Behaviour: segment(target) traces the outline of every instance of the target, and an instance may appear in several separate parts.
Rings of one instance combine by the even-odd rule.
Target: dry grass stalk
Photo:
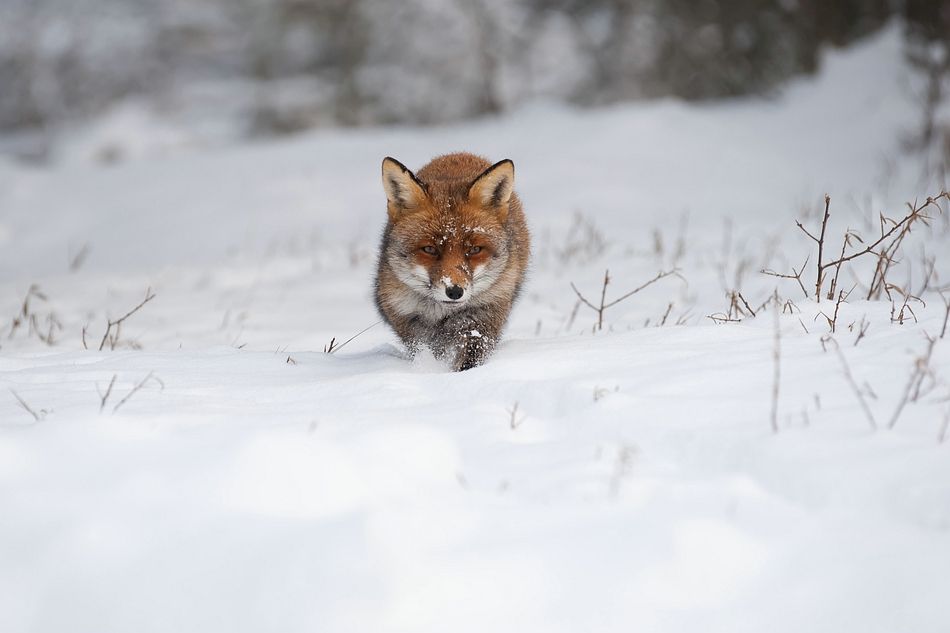
[[[55,313],[50,312],[43,316],[33,307],[36,301],[46,302],[49,298],[41,290],[37,284],[31,284],[25,296],[17,313],[12,318],[7,338],[12,339],[18,330],[23,326],[27,327],[27,337],[35,336],[41,341],[50,346],[55,344],[55,332],[62,330],[62,325]],[[46,324],[41,327],[41,322]]]
[[[343,342],[337,345],[335,337],[331,338],[330,342],[324,346],[323,352],[329,354],[333,354],[358,337],[382,322],[382,320],[375,322],[358,332]]]

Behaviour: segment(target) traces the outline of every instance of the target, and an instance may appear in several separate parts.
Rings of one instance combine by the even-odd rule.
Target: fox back
[[[520,201],[514,191],[514,165],[509,159],[493,164],[483,158],[467,153],[456,153],[435,158],[415,174],[393,158],[384,159],[382,169],[388,218],[380,249],[375,295],[378,311],[406,345],[411,354],[424,344],[438,357],[450,360],[455,370],[467,369],[483,362],[495,346],[522,285],[530,256],[530,240]]]

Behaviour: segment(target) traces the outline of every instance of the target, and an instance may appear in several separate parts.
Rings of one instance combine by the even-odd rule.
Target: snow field
[[[830,57],[821,77],[791,86],[780,99],[694,107],[668,101],[584,113],[539,106],[505,118],[443,128],[319,132],[280,143],[161,152],[110,167],[68,162],[44,172],[0,164],[0,600],[1,631],[631,631],[945,631],[950,625],[945,599],[950,555],[950,442],[939,443],[948,411],[950,338],[936,340],[921,396],[888,428],[928,339],[942,333],[946,309],[936,292],[950,276],[948,212],[909,236],[893,282],[924,293],[902,324],[894,322],[891,302],[862,300],[859,289],[840,306],[834,334],[825,320],[836,302],[806,298],[795,282],[759,274],[763,268],[787,273],[811,255],[803,283],[813,284],[814,249],[793,221],[818,226],[823,193],[832,195],[831,249],[849,226],[873,236],[878,210],[897,217],[907,199],[937,193],[945,182],[922,180],[914,158],[897,161],[896,139],[917,113],[904,97],[898,40],[893,30],[860,47]],[[377,164],[387,154],[417,168],[434,154],[461,148],[512,157],[536,249],[529,282],[497,353],[482,367],[454,375],[429,356],[408,362],[385,327],[377,324],[331,355],[321,352],[378,321],[370,297],[376,242],[385,215]],[[603,331],[569,284],[595,302],[609,267],[608,301],[666,270],[679,270],[606,311]],[[96,350],[107,324],[138,304],[149,286],[157,296],[124,322],[116,350]],[[731,290],[739,290],[759,314],[722,324],[706,317],[728,311]],[[44,294],[29,303],[39,331],[11,326],[32,283]],[[770,426],[776,334],[779,342],[778,434]],[[843,288],[869,278],[871,261],[842,271]],[[789,303],[776,321],[770,295]],[[858,394],[868,401],[876,431],[859,406]],[[43,419],[34,421],[10,389]]]

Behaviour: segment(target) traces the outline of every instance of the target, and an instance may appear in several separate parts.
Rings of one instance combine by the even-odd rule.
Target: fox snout
[[[460,270],[459,274],[451,275],[442,275],[438,277],[436,283],[432,284],[437,300],[447,303],[461,303],[468,299],[471,292],[471,287],[469,275],[464,271]]]

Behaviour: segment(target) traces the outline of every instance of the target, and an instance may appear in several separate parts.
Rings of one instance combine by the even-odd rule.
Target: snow
[[[824,192],[831,194],[833,248],[847,226],[873,235],[878,211],[899,215],[904,202],[936,193],[944,183],[923,180],[915,157],[900,154],[899,137],[918,120],[916,105],[906,97],[898,33],[893,28],[864,45],[830,56],[821,77],[789,86],[782,98],[693,106],[671,100],[580,112],[541,104],[502,118],[439,128],[323,131],[279,142],[223,147],[136,144],[134,116],[108,127],[113,144],[129,134],[127,160],[107,165],[70,158],[45,171],[0,163],[0,628],[4,631],[705,631],[947,631],[950,556],[950,443],[937,441],[947,417],[949,341],[938,338],[930,363],[933,389],[890,422],[929,336],[940,335],[945,312],[939,296],[929,289],[902,324],[892,322],[891,303],[853,297],[841,305],[834,335],[821,314],[834,314],[834,301],[805,298],[795,282],[761,275],[763,267],[787,272],[811,254],[804,285],[814,284],[812,245],[793,223],[818,226]],[[417,168],[434,155],[462,148],[513,160],[535,247],[531,275],[502,342],[486,365],[457,375],[427,354],[409,362],[373,310],[371,281],[386,208],[377,172],[383,155]],[[894,282],[922,288],[922,257],[936,254],[934,289],[948,280],[946,212],[909,236]],[[609,267],[608,302],[674,265],[679,271],[604,312],[604,329],[569,286],[596,302]],[[726,312],[734,288],[756,309],[774,293],[793,301],[776,322],[774,305],[738,322],[716,323],[706,315]],[[107,326],[142,301],[149,286],[157,296],[123,323],[116,349],[97,350]],[[47,344],[25,324],[9,331],[32,283],[41,289],[28,305]],[[770,426],[777,321],[781,373],[776,434]],[[836,347],[871,409],[876,431],[858,405]],[[861,264],[842,273],[843,287],[869,276]],[[38,422],[21,407],[11,390],[37,412]]]

